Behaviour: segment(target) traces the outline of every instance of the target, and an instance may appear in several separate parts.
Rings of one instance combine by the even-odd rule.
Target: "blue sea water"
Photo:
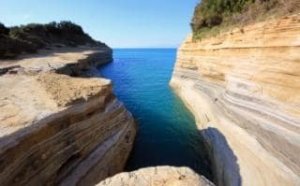
[[[138,123],[139,128],[134,147],[126,168],[129,171],[144,167],[160,165],[187,166],[211,179],[210,166],[206,158],[204,147],[195,124],[194,118],[168,85],[176,58],[176,49],[114,49],[114,62],[99,68],[101,75],[113,80],[114,91],[118,98],[134,116]]]

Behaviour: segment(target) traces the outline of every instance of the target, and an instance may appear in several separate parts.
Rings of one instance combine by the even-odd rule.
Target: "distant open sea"
[[[203,150],[203,144],[199,137],[193,116],[186,108],[180,99],[176,96],[168,85],[176,58],[176,49],[114,49],[114,62],[101,67],[99,71],[103,76],[113,80],[115,95],[124,103],[126,107],[134,116],[138,122],[139,128],[133,151],[129,159],[126,170],[131,171],[139,168],[160,165],[186,166],[191,168],[199,173],[204,175],[208,178],[211,178],[210,167]]]

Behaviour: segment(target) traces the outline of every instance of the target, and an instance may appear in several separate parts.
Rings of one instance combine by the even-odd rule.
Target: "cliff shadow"
[[[213,181],[216,185],[223,186],[238,186],[242,185],[242,179],[240,173],[240,169],[237,160],[236,156],[230,147],[224,135],[216,128],[208,127],[207,129],[199,130],[199,133],[204,139],[211,163],[212,163]]]
[[[9,64],[9,63],[13,64],[18,61],[20,60],[34,58],[41,58],[46,57],[57,56],[58,54],[67,53],[75,53],[83,51],[85,49],[101,49],[101,47],[96,47],[84,45],[73,46],[59,45],[53,45],[40,49],[37,50],[37,51],[29,53],[23,53],[11,58],[1,58],[0,61],[0,65],[1,63],[5,63]]]
[[[77,62],[65,64],[63,67],[59,67],[53,66],[49,62],[48,65],[49,69],[47,71],[70,76],[72,77],[89,78],[99,78],[103,77],[98,72],[97,68],[113,61],[112,57],[111,52],[103,52],[103,51],[108,49],[104,48],[98,47],[83,48],[79,48],[74,47],[74,48],[69,47],[67,48],[51,49],[47,50],[43,49],[38,52],[39,53],[33,54],[26,54],[22,55],[15,59],[0,59],[0,76],[7,74],[17,74],[20,72],[24,72],[25,68],[20,65],[21,60],[25,59],[36,58],[43,60],[43,58],[60,57],[61,54],[68,53],[68,54],[72,53],[76,54],[76,53],[85,51],[86,50],[95,50],[102,51],[101,55],[94,54],[88,55],[86,59],[79,59]],[[40,73],[44,69],[32,69],[30,68],[25,72],[33,74]]]
[[[98,57],[95,55],[91,55],[93,56],[89,56],[87,59],[79,60],[78,62],[74,63],[67,64],[63,67],[55,69],[54,69],[57,74],[61,74],[66,75],[73,77],[88,78],[105,78],[98,72],[100,71],[96,68],[99,68],[107,64],[112,62],[113,60],[111,56]]]

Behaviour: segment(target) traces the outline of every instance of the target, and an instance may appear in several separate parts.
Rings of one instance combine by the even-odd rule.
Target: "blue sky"
[[[0,21],[8,26],[24,24],[33,22],[38,23],[46,23],[51,21],[70,20],[82,26],[86,32],[90,34],[94,39],[100,40],[115,48],[161,47],[177,47],[191,30],[189,25],[193,12],[194,8],[199,0],[47,0],[0,0]]]

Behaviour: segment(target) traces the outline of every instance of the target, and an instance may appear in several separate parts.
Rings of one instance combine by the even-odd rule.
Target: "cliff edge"
[[[1,123],[0,142],[0,185],[93,185],[107,177],[122,171],[133,145],[136,129],[133,118],[123,105],[115,97],[112,91],[111,81],[106,79],[80,76],[81,72],[85,74],[91,67],[105,63],[110,62],[112,58],[112,51],[107,47],[80,47],[76,48],[63,48],[52,51],[43,51],[35,55],[25,56],[21,59],[13,61],[1,61],[0,74],[0,119]]]
[[[216,185],[300,185],[300,70],[300,13],[280,18],[236,28],[213,37],[209,37],[194,41],[190,35],[178,50],[176,66],[170,84],[190,109],[194,113],[199,131],[206,140],[208,150],[212,160]]]
[[[152,167],[144,168],[131,172],[124,172],[116,175],[110,178],[108,178],[100,182],[97,186],[215,186],[211,182],[204,177],[199,175],[189,168],[185,167],[157,166],[159,167]]]

